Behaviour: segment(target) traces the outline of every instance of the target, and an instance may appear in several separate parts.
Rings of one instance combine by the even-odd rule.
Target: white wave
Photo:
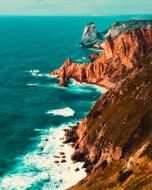
[[[98,49],[90,48],[88,49],[94,52],[99,52],[100,53],[104,51],[102,49]]]
[[[38,83],[28,83],[27,86],[38,86]]]
[[[29,71],[33,76],[37,76],[40,72],[39,70],[31,70]]]
[[[40,141],[35,151],[30,153],[26,155],[22,158],[22,165],[14,170],[14,172],[3,177],[0,183],[0,189],[5,190],[25,190],[29,188],[33,190],[37,189],[39,183],[43,183],[41,190],[64,190],[75,184],[80,180],[86,176],[86,172],[82,168],[83,163],[73,163],[70,157],[74,150],[70,145],[66,144],[61,144],[64,139],[64,133],[63,129],[66,129],[69,125],[73,125],[70,123],[67,125],[62,125],[58,128],[51,128],[48,130],[42,130],[42,133]],[[61,158],[60,152],[64,152],[66,157],[66,163],[61,163],[62,158]],[[53,163],[58,159],[53,156],[60,156],[60,158],[58,158],[59,164]],[[76,167],[81,169],[77,172],[75,172]]]
[[[94,84],[91,84],[83,82],[76,81],[75,79],[70,79],[71,83],[72,81],[71,86],[80,86],[81,89],[78,90],[84,92],[84,88],[82,87],[89,87],[85,89],[87,90],[85,91],[89,92],[89,88],[93,88],[93,89],[97,90],[103,94],[107,92],[107,89],[103,87],[98,86]],[[91,92],[91,89],[90,90]]]
[[[82,57],[77,59],[76,58],[76,62],[81,62],[88,61],[90,60],[86,57]]]
[[[47,112],[47,114],[51,114],[59,116],[69,117],[74,115],[75,113],[76,112],[72,109],[68,107],[65,108],[61,109],[59,109],[51,110]]]
[[[77,59],[74,61],[79,62],[83,61],[83,59],[79,59],[81,58]]]
[[[47,74],[40,73],[40,70],[28,70],[30,71],[25,71],[32,74],[32,76],[45,77],[51,77],[49,76],[51,75]]]

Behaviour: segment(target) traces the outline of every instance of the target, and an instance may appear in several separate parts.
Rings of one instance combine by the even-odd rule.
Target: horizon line
[[[95,17],[110,16],[125,16],[140,15],[152,15],[152,13],[132,13],[128,14],[112,14],[98,15],[38,15],[34,14],[36,15],[32,14],[34,15],[30,14],[32,15],[28,14],[30,15],[26,14],[15,14],[17,15],[13,14],[0,14],[0,17],[8,16],[12,17],[10,16],[28,16],[26,17],[31,16],[36,17],[40,16],[39,17],[41,16],[44,17],[48,16],[46,17],[83,17],[81,16],[86,17]]]

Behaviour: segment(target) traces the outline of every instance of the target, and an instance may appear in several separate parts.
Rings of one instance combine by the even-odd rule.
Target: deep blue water
[[[152,17],[147,15],[141,16],[94,17],[0,17],[0,174],[1,178],[0,185],[0,189],[8,190],[25,189],[52,189],[62,189],[57,179],[55,183],[51,177],[53,168],[48,169],[49,166],[43,167],[41,163],[39,167],[34,163],[27,163],[27,155],[34,160],[33,154],[41,154],[41,160],[46,156],[53,154],[54,148],[54,142],[49,144],[50,148],[45,153],[45,155],[40,152],[39,147],[44,137],[49,138],[58,133],[50,131],[55,128],[60,129],[64,128],[69,122],[74,123],[83,118],[88,112],[94,103],[103,92],[97,88],[89,85],[76,85],[71,81],[67,89],[57,87],[58,79],[48,77],[48,73],[61,66],[65,59],[69,57],[76,61],[82,62],[87,61],[86,57],[93,52],[78,46],[84,27],[89,22],[95,22],[99,31],[105,30],[115,21],[127,20],[130,18],[152,18]],[[49,114],[46,112],[64,108],[68,108],[67,112],[74,111],[75,113],[68,117]],[[39,70],[39,73],[34,74],[32,70]],[[62,180],[62,169],[59,176]],[[30,177],[33,177],[33,181],[29,182]],[[19,180],[23,181],[15,182],[10,180]]]

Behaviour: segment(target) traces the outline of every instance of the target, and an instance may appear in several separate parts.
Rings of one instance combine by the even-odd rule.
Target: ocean
[[[69,56],[74,61],[82,63],[88,61],[87,56],[94,52],[90,49],[81,48],[78,44],[80,41],[84,27],[88,22],[93,22],[97,25],[98,31],[105,31],[114,21],[121,21],[131,19],[152,18],[152,15],[132,15],[128,16],[87,17],[22,17],[8,16],[0,17],[0,111],[0,190],[63,190],[79,181],[81,179],[86,176],[84,169],[81,169],[83,163],[73,163],[70,159],[73,149],[68,145],[63,145],[64,129],[75,124],[86,116],[96,100],[104,93],[104,89],[91,85],[77,83],[76,81],[70,79],[68,88],[62,88],[58,87],[58,79],[49,76],[49,73],[55,69],[59,68]],[[66,162],[61,163],[61,161],[64,157],[59,154],[65,152]],[[76,172],[75,168],[80,168],[80,171]],[[59,163],[55,163],[58,159]]]

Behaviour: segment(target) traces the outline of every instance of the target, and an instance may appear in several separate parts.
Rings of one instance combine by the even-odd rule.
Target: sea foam
[[[69,107],[65,107],[67,108],[59,109],[51,110],[47,111],[47,114],[50,114],[58,116],[69,117],[73,116],[75,113],[75,111]]]
[[[38,129],[41,134],[40,142],[34,151],[29,153],[21,158],[21,165],[16,167],[10,174],[4,176],[0,182],[0,189],[5,190],[25,190],[30,188],[32,190],[38,189],[41,187],[42,190],[64,190],[75,184],[80,180],[86,176],[86,172],[82,168],[83,163],[74,163],[71,159],[71,155],[74,151],[72,147],[68,144],[63,144],[64,136],[64,131],[69,125],[73,125],[75,123],[67,123],[69,124],[64,124],[56,128],[51,127],[50,129],[46,130],[42,130]],[[65,158],[66,162],[61,164],[62,157],[59,152],[65,152]],[[80,168],[79,172],[75,172],[76,168]],[[55,162],[57,159],[59,162],[57,165]],[[61,157],[56,159],[55,156]]]
[[[79,90],[83,92],[85,92],[86,89],[88,93],[88,90],[89,92],[88,88],[84,89],[86,88],[84,87],[89,87],[90,89],[91,92],[91,89],[94,90],[96,90],[102,93],[103,94],[107,92],[107,89],[103,87],[98,86],[94,84],[88,84],[90,83],[76,81],[75,79],[70,79],[71,83],[71,86],[80,86],[80,89]]]
[[[27,86],[38,86],[38,83],[28,83]]]

